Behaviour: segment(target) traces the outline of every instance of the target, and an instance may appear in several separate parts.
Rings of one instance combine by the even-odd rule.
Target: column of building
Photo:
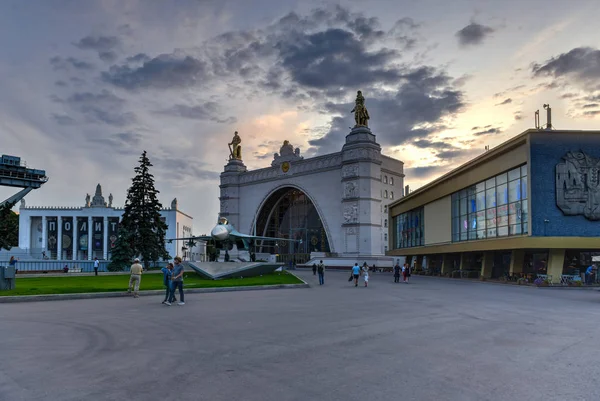
[[[28,242],[25,247],[29,252],[29,253],[31,257],[31,251],[32,245],[31,247],[32,241],[32,220],[31,216],[28,216],[26,220],[27,220],[27,234],[26,238],[29,238]]]
[[[104,225],[103,226],[103,259],[106,260],[108,259],[108,217],[104,215],[103,221]]]
[[[72,260],[77,260],[77,254],[78,250],[77,248],[78,244],[77,227],[77,217],[73,215],[72,228]]]
[[[58,215],[57,220],[57,250],[56,259],[58,260],[62,260],[62,217]]]
[[[47,248],[47,216],[42,216],[42,254],[43,256]]]
[[[92,247],[93,243],[92,239],[93,233],[93,219],[90,215],[90,217],[88,217],[88,231],[87,229],[88,235],[88,260],[92,260]]]

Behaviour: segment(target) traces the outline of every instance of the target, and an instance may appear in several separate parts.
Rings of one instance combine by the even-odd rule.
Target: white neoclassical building
[[[107,204],[104,197],[99,183],[93,198],[87,195],[85,205],[81,207],[49,207],[27,206],[25,200],[21,201],[19,212],[19,247],[21,254],[21,258],[28,258],[39,259],[45,257],[60,260],[91,260],[95,257],[101,260],[108,260],[117,237],[118,226],[124,212],[124,208],[113,206],[113,197],[110,193]],[[189,237],[192,233],[193,218],[178,209],[177,199],[173,199],[170,208],[164,208],[161,212],[162,219],[168,226],[165,238]],[[166,248],[171,257],[178,256],[190,258],[190,251],[182,241],[166,242]],[[196,249],[191,252],[199,253],[203,252]]]
[[[381,267],[392,265],[392,258],[385,255],[390,243],[388,236],[388,204],[403,196],[403,162],[381,154],[381,148],[371,130],[365,126],[356,126],[348,135],[340,152],[306,159],[286,140],[269,167],[248,171],[242,160],[232,155],[220,177],[220,215],[225,217],[243,233],[255,233],[260,236],[302,239],[302,243],[287,242],[258,245],[257,253],[278,254],[280,262],[313,263],[324,258],[329,266],[351,266],[356,262],[374,264]]]

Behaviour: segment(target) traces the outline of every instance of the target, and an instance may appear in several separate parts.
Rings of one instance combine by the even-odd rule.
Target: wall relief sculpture
[[[588,220],[595,221],[600,220],[600,158],[594,158],[581,151],[579,152],[568,152],[556,166],[556,201],[558,208],[562,211],[564,215],[584,215]]]
[[[358,223],[358,206],[357,202],[352,204],[346,205],[343,210],[344,224]]]
[[[342,170],[342,176],[343,178],[352,177],[358,176],[358,165],[345,165]]]
[[[223,200],[222,200],[220,204],[221,213],[222,212],[227,212],[228,210],[228,205],[227,201]]]
[[[344,189],[344,198],[354,198],[358,196],[357,191],[358,193],[358,189],[356,181],[347,181],[349,182],[345,182]]]

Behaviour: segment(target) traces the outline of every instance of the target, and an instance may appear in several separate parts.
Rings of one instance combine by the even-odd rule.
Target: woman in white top
[[[369,275],[369,269],[368,265],[364,264],[362,268],[364,280],[365,287],[369,286],[368,285]]]

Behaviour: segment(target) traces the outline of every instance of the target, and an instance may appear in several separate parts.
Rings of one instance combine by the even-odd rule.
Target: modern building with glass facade
[[[389,205],[391,249],[387,255],[406,258],[415,267],[445,275],[458,271],[461,276],[534,280],[540,278],[556,283],[583,280],[586,269],[600,258],[600,131],[528,130]]]

